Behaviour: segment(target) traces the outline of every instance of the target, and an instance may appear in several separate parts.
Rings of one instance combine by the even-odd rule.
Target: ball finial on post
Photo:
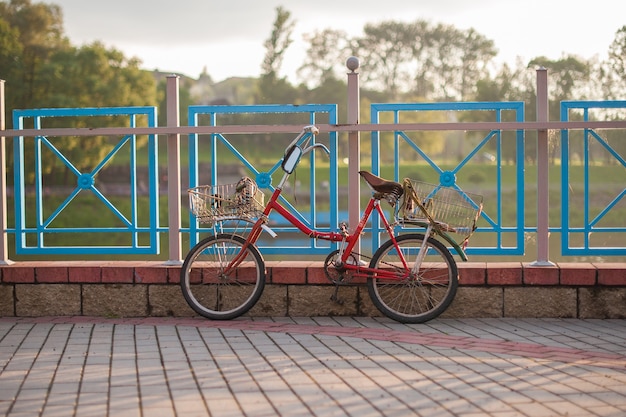
[[[346,62],[346,66],[349,70],[353,72],[357,69],[359,68],[360,64],[358,58],[354,56],[352,56],[348,58]]]

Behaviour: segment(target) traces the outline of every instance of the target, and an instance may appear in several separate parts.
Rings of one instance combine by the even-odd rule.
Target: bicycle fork
[[[264,227],[268,217],[264,216],[255,222],[248,236],[242,246],[240,250],[228,265],[225,266],[222,272],[224,276],[228,275],[240,265],[245,259],[247,255],[247,251],[250,246],[254,246],[260,235],[262,230],[268,230],[271,235],[275,238],[276,234],[271,229]],[[222,262],[220,253],[220,264]],[[226,252],[227,248],[223,251]]]
[[[411,271],[413,276],[417,276],[419,272],[420,267],[426,255],[428,248],[427,242],[430,236],[433,227],[431,223],[429,223],[424,234],[424,238]]]

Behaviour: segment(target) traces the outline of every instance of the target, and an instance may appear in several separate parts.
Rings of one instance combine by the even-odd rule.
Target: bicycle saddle
[[[386,180],[371,173],[367,171],[359,171],[359,173],[363,179],[367,182],[370,187],[375,191],[382,194],[391,196],[395,198],[395,200],[399,199],[402,195],[404,190],[402,185],[394,181]]]

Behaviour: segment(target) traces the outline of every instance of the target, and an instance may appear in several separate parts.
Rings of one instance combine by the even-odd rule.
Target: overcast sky
[[[332,0],[116,0],[95,1],[74,0],[44,0],[62,7],[65,31],[73,44],[78,46],[98,40],[142,61],[144,67],[198,78],[204,67],[216,82],[231,76],[258,76],[265,51],[263,43],[270,36],[278,5],[288,10],[296,22],[292,44],[285,58],[282,74],[295,81],[295,71],[300,66],[304,53],[302,34],[328,28],[344,30],[353,36],[360,35],[365,24],[386,20],[409,21],[424,19],[434,23],[451,24],[460,29],[473,28],[496,44],[499,61],[513,64],[518,56],[526,60],[542,55],[556,60],[564,54],[575,54],[584,58],[605,57],[618,29],[626,25],[626,1],[620,0]]]

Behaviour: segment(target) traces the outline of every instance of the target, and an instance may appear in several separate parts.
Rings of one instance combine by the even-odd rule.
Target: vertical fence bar
[[[555,265],[549,259],[549,222],[548,218],[549,212],[549,162],[548,133],[547,129],[539,129],[537,133],[537,244],[537,260],[531,264],[535,266],[550,266]],[[548,96],[547,79],[547,68],[540,67],[537,71],[537,95],[536,100],[537,118],[537,122],[548,122],[549,118]]]
[[[167,176],[168,180],[168,215],[169,257],[168,264],[180,264],[182,257],[181,232],[180,233],[181,219],[181,197],[180,142],[180,134],[168,134],[167,148],[168,170]],[[175,75],[171,75],[167,77],[166,95],[167,111],[167,127],[180,127],[179,98],[179,76]]]
[[[360,218],[360,184],[359,180],[360,160],[360,132],[356,131],[352,131],[348,133],[348,183],[349,187],[348,196],[348,214],[350,231],[355,231]],[[350,71],[348,77],[347,124],[359,124],[360,105],[359,73],[355,71],[359,68],[359,60],[355,57],[349,57],[345,64]],[[359,241],[354,250],[359,254],[361,242]]]
[[[7,264],[12,263],[8,258],[7,216],[7,212],[6,171],[6,157],[7,159],[5,136],[1,136],[0,139],[0,235],[0,264]],[[5,80],[0,80],[0,130],[5,130]]]

